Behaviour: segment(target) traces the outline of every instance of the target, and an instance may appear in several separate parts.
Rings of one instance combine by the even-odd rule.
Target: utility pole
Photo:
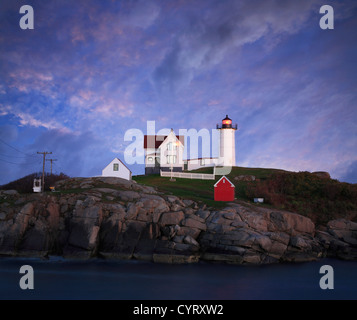
[[[43,164],[42,179],[42,191],[43,193],[45,189],[44,188],[44,178],[45,164],[45,160],[46,162],[45,158],[47,154],[52,154],[52,152],[37,152],[37,154],[43,154]]]
[[[50,161],[51,163],[51,176],[52,174],[52,165],[53,161],[57,161],[57,159],[48,159],[45,161]]]

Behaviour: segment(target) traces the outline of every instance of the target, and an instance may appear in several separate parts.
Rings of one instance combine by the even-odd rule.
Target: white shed
[[[102,176],[105,177],[117,177],[122,178],[127,180],[131,180],[132,178],[132,173],[127,167],[120,159],[116,158],[114,158],[102,171]]]

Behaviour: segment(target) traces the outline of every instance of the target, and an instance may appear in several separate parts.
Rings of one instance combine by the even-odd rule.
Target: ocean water
[[[0,299],[19,299],[23,300],[32,299],[94,299],[145,300],[214,300],[265,299],[357,299],[357,262],[326,259],[315,262],[288,264],[279,264],[259,266],[247,266],[205,263],[179,265],[157,264],[139,261],[119,261],[97,260],[84,261],[66,260],[52,256],[49,260],[44,260],[32,258],[0,258]],[[34,290],[22,290],[19,284],[20,278],[24,275],[19,272],[21,265],[31,265],[34,271]],[[334,289],[322,290],[319,285],[320,279],[323,275],[318,272],[323,265],[329,265],[333,267],[334,273]]]

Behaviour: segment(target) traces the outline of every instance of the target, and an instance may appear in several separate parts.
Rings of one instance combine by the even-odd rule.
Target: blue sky
[[[228,114],[240,128],[236,133],[236,158],[238,166],[280,168],[295,171],[328,171],[333,178],[357,184],[357,1],[196,0],[141,0],[111,1],[107,0],[47,1],[31,1],[1,0],[0,6],[0,185],[30,173],[42,170],[42,157],[36,151],[53,151],[51,157],[57,159],[53,167],[55,173],[63,172],[71,176],[87,176],[100,175],[103,168],[115,157],[124,158],[123,153],[130,142],[124,142],[124,133],[132,127],[146,132],[147,121],[156,121],[156,131],[162,128],[187,129],[211,129]],[[323,30],[319,27],[320,7],[327,4],[334,8],[334,30]],[[34,30],[21,30],[19,9],[24,3],[34,8]],[[131,165],[133,174],[143,174],[143,165]]]

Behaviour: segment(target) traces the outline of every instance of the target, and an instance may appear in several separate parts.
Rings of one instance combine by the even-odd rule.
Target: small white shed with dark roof
[[[102,176],[105,177],[117,177],[122,178],[127,180],[131,180],[132,178],[132,172],[128,168],[120,159],[116,158],[114,158],[102,171]]]

